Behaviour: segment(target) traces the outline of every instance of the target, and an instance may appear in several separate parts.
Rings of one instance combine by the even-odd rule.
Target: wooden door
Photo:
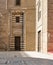
[[[21,51],[20,46],[20,36],[16,36],[18,37],[15,37],[15,50],[17,51]]]

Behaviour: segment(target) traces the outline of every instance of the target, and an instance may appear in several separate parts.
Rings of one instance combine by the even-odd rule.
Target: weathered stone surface
[[[2,41],[3,41],[5,45],[4,46],[6,45],[5,49],[6,47],[7,49],[5,50],[15,50],[15,36],[19,36],[22,37],[22,22],[18,23],[16,23],[16,18],[17,14],[19,17],[22,12],[24,13],[24,20],[23,24],[24,28],[23,32],[24,38],[24,47],[25,45],[24,49],[21,50],[23,50],[34,51],[35,49],[35,13],[34,15],[35,11],[35,0],[30,0],[24,1],[26,0],[21,0],[21,5],[20,6],[16,6],[16,0],[5,0],[5,3],[4,0],[3,0],[1,1],[0,2],[0,14],[1,12],[0,19],[1,17],[0,22],[1,20],[0,25],[1,23],[0,28],[0,36],[1,34],[2,38],[0,38],[0,40],[3,40],[0,42],[2,47]]]
[[[53,1],[52,0],[48,0],[48,32],[49,36],[48,45],[48,50],[49,52],[53,52]]]

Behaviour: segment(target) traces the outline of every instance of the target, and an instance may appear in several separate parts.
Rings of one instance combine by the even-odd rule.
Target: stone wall
[[[24,49],[25,51],[34,51],[35,50],[35,14],[34,13],[35,13],[35,1],[34,0],[21,0],[21,5],[20,6],[16,6],[16,3],[15,0],[7,0],[4,2],[4,0],[3,0],[0,2],[1,3],[0,6],[1,8],[0,8],[0,11],[2,15],[2,28],[3,30],[0,31],[2,32],[2,36],[4,37],[2,38],[3,42],[5,42],[6,46],[7,49],[6,50],[15,50],[14,46],[15,47],[15,41],[14,40],[16,39],[13,37],[18,36],[22,34],[22,31],[18,32],[17,29],[21,28],[21,30],[22,30],[22,24],[17,24],[15,19],[14,19],[15,15],[17,15],[19,12],[21,13],[21,12],[24,12],[24,33],[23,34],[24,35],[24,45],[25,45],[25,48]],[[10,45],[12,45],[12,48],[10,49],[11,46]],[[5,3],[3,4],[3,3]],[[16,31],[17,31],[17,32]]]
[[[48,43],[48,50],[49,52],[53,52],[53,0],[48,0],[48,32],[49,36]]]
[[[47,29],[48,31],[47,26],[47,0],[36,0],[36,51],[40,52],[47,53]],[[37,33],[41,32],[40,35]],[[37,12],[40,11],[42,13]],[[40,16],[39,18],[38,20],[38,16]],[[39,9],[38,10],[38,8],[39,8]]]

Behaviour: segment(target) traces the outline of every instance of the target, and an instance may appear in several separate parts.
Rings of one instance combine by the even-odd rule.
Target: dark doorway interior
[[[21,40],[20,36],[16,36],[15,39],[15,50],[17,51],[21,51],[20,46],[20,38]]]
[[[41,31],[39,31],[38,34],[38,52],[42,51],[41,50]]]

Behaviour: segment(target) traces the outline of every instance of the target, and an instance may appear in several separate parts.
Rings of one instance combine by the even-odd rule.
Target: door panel
[[[15,38],[15,50],[20,51],[21,51],[20,46],[20,36],[16,37]]]

